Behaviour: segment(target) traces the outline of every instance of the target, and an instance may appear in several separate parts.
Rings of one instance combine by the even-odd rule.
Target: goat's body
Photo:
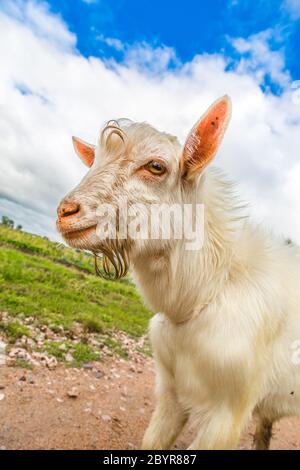
[[[176,437],[189,415],[199,424],[199,432],[191,448],[232,448],[237,444],[241,431],[253,412],[271,423],[283,416],[300,413],[300,366],[293,361],[293,347],[300,338],[300,252],[297,248],[266,236],[258,230],[254,231],[247,222],[232,221],[232,213],[227,206],[218,213],[217,199],[224,207],[224,189],[227,185],[213,173],[207,176],[203,187],[198,189],[207,211],[206,230],[210,231],[209,220],[214,219],[214,233],[210,234],[200,253],[184,253],[179,249],[149,261],[146,266],[135,263],[136,276],[142,292],[151,305],[162,312],[156,315],[151,322],[150,332],[157,368],[157,383],[158,407],[144,439],[144,447],[168,447]],[[223,239],[220,245],[215,238],[217,233]],[[223,225],[216,228],[216,222]]]
[[[272,432],[272,423],[283,416],[300,413],[300,250],[251,226],[247,218],[242,216],[231,187],[220,174],[208,166],[216,154],[230,118],[230,100],[226,96],[216,101],[193,127],[182,148],[175,137],[158,131],[145,123],[110,121],[104,129],[96,147],[74,138],[75,149],[90,169],[82,182],[67,195],[58,208],[58,228],[71,246],[104,254],[104,270],[109,274],[109,260],[117,277],[125,274],[130,261],[138,285],[144,297],[154,311],[161,312],[152,319],[150,330],[157,370],[157,406],[144,439],[143,448],[163,449],[171,446],[189,417],[195,421],[199,431],[190,448],[217,449],[236,447],[242,430],[253,412],[260,418],[255,438],[257,448],[267,448]],[[201,250],[187,251],[188,234],[185,240],[172,235],[162,240],[149,233],[149,205],[158,203],[171,207],[174,203],[196,208],[198,204],[204,204],[205,213],[203,246]],[[113,215],[121,213],[118,202],[125,199],[130,209],[135,203],[143,204],[143,217],[137,227],[147,227],[145,238],[134,237],[130,230],[125,238]],[[108,216],[98,220],[96,208],[109,204]],[[97,235],[99,227],[113,227],[103,238]],[[158,234],[163,225],[150,219]],[[186,225],[194,226],[195,218]]]

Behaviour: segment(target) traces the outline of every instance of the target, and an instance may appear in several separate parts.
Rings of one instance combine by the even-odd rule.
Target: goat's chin
[[[65,241],[69,246],[73,248],[91,251],[97,251],[99,248],[100,242],[97,236],[95,226],[85,230],[80,230],[63,234],[62,235]]]

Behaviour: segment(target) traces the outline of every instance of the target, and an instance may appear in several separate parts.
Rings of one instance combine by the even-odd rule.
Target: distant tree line
[[[19,224],[15,226],[15,224],[14,220],[13,220],[7,216],[3,215],[1,219],[1,220],[0,224],[6,227],[18,230],[22,230],[22,225]]]

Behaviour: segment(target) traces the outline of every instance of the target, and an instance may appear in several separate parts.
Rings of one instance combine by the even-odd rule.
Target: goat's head
[[[122,202],[131,207],[137,203],[147,207],[153,204],[173,204],[186,202],[185,194],[191,193],[204,169],[214,156],[225,132],[230,116],[230,99],[226,96],[214,103],[193,128],[188,136],[183,149],[175,137],[162,133],[145,123],[134,123],[128,120],[110,121],[103,129],[97,146],[90,145],[77,138],[72,139],[77,154],[90,169],[79,185],[64,198],[58,208],[57,227],[67,243],[74,247],[104,254],[104,268],[109,273],[109,263],[113,264],[117,277],[121,277],[127,271],[130,253],[143,250],[147,253],[162,251],[168,240],[140,239],[138,243],[128,232],[126,237],[120,235],[120,224],[115,220],[116,215],[120,216]],[[112,207],[112,212],[106,210],[105,224],[115,226],[115,232],[108,237],[100,237],[97,229],[103,221],[98,207]]]

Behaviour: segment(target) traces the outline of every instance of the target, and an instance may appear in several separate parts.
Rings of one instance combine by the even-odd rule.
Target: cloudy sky
[[[55,212],[58,201],[84,175],[85,170],[72,149],[71,136],[76,135],[95,144],[104,121],[122,116],[149,122],[158,128],[177,135],[183,143],[188,131],[213,100],[227,93],[233,99],[233,119],[216,161],[239,185],[242,199],[249,202],[254,219],[279,233],[300,242],[300,22],[300,0],[233,0],[212,2],[191,0],[183,2],[135,0],[96,0],[50,1],[0,0],[0,215],[7,214],[30,231],[55,238]]]

